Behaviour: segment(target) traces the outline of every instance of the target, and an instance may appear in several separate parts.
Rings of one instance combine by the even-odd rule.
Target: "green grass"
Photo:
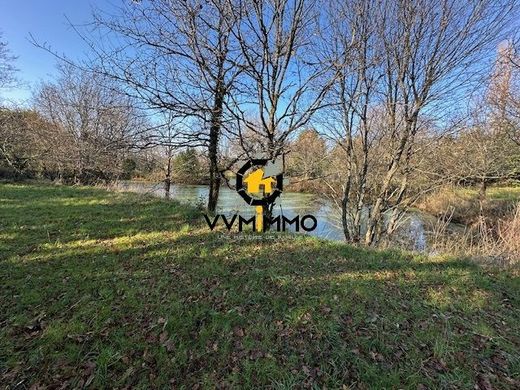
[[[500,201],[508,201],[515,202],[520,201],[520,186],[514,186],[506,187],[494,186],[487,189],[486,193],[486,197],[491,201],[495,200]],[[469,200],[478,198],[479,194],[478,188],[469,188],[457,187],[457,193]]]
[[[515,207],[520,201],[520,187],[499,187],[495,186],[487,189],[485,202],[480,203],[478,189],[474,187],[467,187],[454,186],[450,187],[439,188],[436,192],[431,193],[418,203],[417,208],[422,211],[426,212],[425,218],[428,218],[428,214],[435,217],[431,222],[435,225],[437,217],[442,217],[451,216],[451,222],[468,226],[473,226],[480,222],[481,214],[481,207],[484,216],[488,224],[496,228],[499,222],[510,219],[514,214]]]
[[[239,239],[207,229],[198,211],[175,203],[87,188],[2,184],[0,188],[0,383],[8,386],[118,388],[266,388],[480,388],[518,388],[520,384],[520,286],[518,269],[485,269],[467,261],[414,256],[393,251],[377,252],[314,239],[280,235],[273,239]]]
[[[515,187],[491,187],[489,190],[489,195],[491,199],[500,199],[514,201],[520,201],[520,186]]]

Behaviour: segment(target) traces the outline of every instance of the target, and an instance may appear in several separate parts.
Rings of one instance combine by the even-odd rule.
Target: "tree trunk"
[[[388,193],[392,180],[398,169],[400,164],[402,155],[411,137],[412,141],[415,134],[416,128],[417,115],[412,115],[411,119],[407,120],[405,132],[402,137],[398,148],[392,158],[382,184],[380,193],[372,209],[368,220],[367,229],[365,236],[365,244],[368,246],[373,245],[379,239],[378,232],[381,231],[380,226],[383,213],[382,207],[387,199]]]
[[[412,144],[409,144],[406,156],[404,173],[398,195],[395,201],[395,207],[390,218],[386,232],[387,235],[390,236],[396,231],[399,218],[402,216],[402,210],[403,200],[408,188],[408,181],[411,169],[410,163],[412,156]]]
[[[211,214],[215,212],[218,200],[220,185],[221,181],[220,174],[218,167],[218,155],[215,147],[210,146],[209,148],[210,174],[209,191],[208,206],[208,210]]]
[[[171,180],[168,176],[165,180],[165,195],[166,199],[170,199],[170,197],[171,191],[170,193],[171,187]]]
[[[485,200],[486,196],[487,189],[488,183],[486,179],[482,177],[479,189],[479,199],[481,202]]]
[[[351,182],[350,171],[349,171],[346,182],[343,196],[341,205],[342,213],[341,217],[344,236],[346,241],[349,242],[353,239],[349,228],[348,219],[348,211],[349,201]]]
[[[485,220],[484,213],[484,202],[486,198],[487,186],[488,184],[486,179],[482,177],[479,192],[479,221],[482,228],[484,225]]]
[[[165,195],[166,199],[170,199],[171,189],[171,171],[172,159],[171,152],[169,152],[169,154],[167,164],[167,169],[165,179],[164,181],[165,185]]]
[[[208,156],[210,164],[209,171],[210,176],[208,204],[208,210],[211,214],[215,212],[218,200],[221,178],[218,163],[218,145],[220,136],[223,107],[225,91],[221,80],[219,79],[216,91],[211,120],[208,149]]]
[[[263,206],[263,232],[270,231],[270,222],[272,218],[273,214],[273,209],[275,204],[274,203],[267,206]]]

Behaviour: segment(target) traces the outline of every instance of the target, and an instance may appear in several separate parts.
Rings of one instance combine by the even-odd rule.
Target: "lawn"
[[[411,388],[513,389],[520,387],[520,273],[518,268],[503,270],[481,267],[469,261],[447,258],[430,258],[392,251],[372,251],[320,240],[287,235],[267,236],[234,236],[208,230],[198,210],[172,202],[96,189],[54,186],[0,184],[0,383],[9,388],[187,388]]]
[[[511,186],[507,187],[503,186],[493,186],[488,188],[486,192],[486,196],[489,200],[508,201],[515,202],[520,200],[520,186]],[[477,188],[473,187],[467,187],[465,188],[461,188],[457,191],[459,194],[467,199],[478,199],[479,193]]]

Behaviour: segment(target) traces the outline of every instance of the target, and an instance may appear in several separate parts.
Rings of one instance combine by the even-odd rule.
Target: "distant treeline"
[[[321,1],[298,0],[189,2],[178,0],[154,0],[128,3],[110,11],[98,10],[88,25],[72,28],[91,49],[85,59],[75,61],[51,50],[48,45],[32,42],[59,58],[56,78],[36,87],[29,111],[3,107],[0,126],[0,162],[4,177],[45,177],[68,183],[90,183],[137,177],[164,181],[167,194],[172,182],[207,183],[209,187],[207,209],[215,213],[221,186],[240,161],[258,155],[271,159],[283,158],[291,189],[317,192],[331,199],[339,211],[346,241],[372,245],[394,234],[409,210],[428,194],[449,184],[478,185],[482,201],[490,184],[518,180],[520,163],[520,61],[518,40],[512,35],[519,12],[518,2],[506,0],[453,1],[406,0],[402,1]],[[0,53],[0,85],[13,70],[4,44]]]

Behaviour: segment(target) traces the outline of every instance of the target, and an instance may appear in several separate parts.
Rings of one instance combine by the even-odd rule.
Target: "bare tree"
[[[214,211],[217,203],[221,178],[219,166],[219,145],[226,122],[225,105],[234,83],[241,71],[240,54],[233,45],[231,30],[235,24],[235,15],[231,12],[234,3],[217,1],[152,0],[140,2],[126,2],[108,13],[96,12],[91,32],[86,32],[78,28],[78,32],[89,44],[92,50],[97,71],[121,83],[128,94],[141,100],[147,108],[169,112],[192,120],[192,126],[185,126],[186,131],[178,132],[176,144],[183,146],[204,146],[208,152],[210,185],[208,209]]]
[[[111,81],[68,65],[61,65],[59,69],[59,76],[56,82],[43,83],[33,98],[36,108],[53,127],[55,131],[52,135],[45,134],[45,141],[57,160],[62,164],[60,172],[69,175],[74,182],[83,183],[98,179],[110,179],[118,176],[123,157],[137,141],[147,129],[146,120],[134,107],[132,100],[115,88]]]
[[[178,143],[179,133],[178,128],[179,124],[174,115],[170,112],[165,114],[164,123],[158,126],[153,133],[146,137],[146,147],[156,148],[160,150],[160,155],[165,158],[164,171],[164,180],[165,197],[169,200],[171,193],[171,189],[173,169],[173,160],[175,155],[175,151],[180,147]]]
[[[511,40],[504,44],[499,48],[499,54],[495,73],[496,79],[499,83],[493,92],[496,92],[491,97],[491,105],[502,121],[502,126],[508,127],[507,128],[510,139],[520,147],[520,60],[518,54],[518,49],[520,46],[520,39],[517,35],[515,39]]]
[[[231,31],[240,46],[244,64],[243,76],[237,86],[230,110],[234,113],[237,123],[235,135],[239,140],[246,154],[250,154],[248,140],[262,148],[253,154],[258,154],[273,160],[277,157],[285,155],[290,136],[306,126],[316,111],[322,107],[322,102],[331,83],[331,67],[320,58],[319,47],[321,43],[319,36],[320,21],[319,14],[319,3],[311,0],[252,0],[239,2],[233,9],[238,23]],[[274,203],[267,207],[263,207],[264,220],[270,220]]]
[[[330,84],[330,66],[320,60],[319,17],[319,5],[316,1],[299,0],[239,1],[239,6],[234,8],[239,24],[232,31],[239,43],[244,59],[244,75],[240,84],[240,95],[235,98],[233,109],[239,123],[238,129],[240,138],[243,132],[249,132],[257,135],[259,139],[263,139],[263,150],[256,151],[266,155],[272,159],[283,153],[288,139],[294,132],[305,127],[313,115],[322,105],[323,99]]]
[[[291,187],[305,191],[319,190],[321,180],[326,175],[325,168],[329,161],[329,156],[325,139],[314,129],[307,129],[300,132],[295,141],[290,143],[290,152],[287,157],[287,167],[286,172],[291,178]]]
[[[397,221],[416,198],[409,193],[410,178],[414,171],[414,157],[417,153],[417,140],[427,118],[438,122],[454,101],[452,98],[463,93],[477,78],[483,59],[503,36],[508,14],[515,9],[515,1],[504,1],[498,6],[496,2],[485,0],[467,2],[448,0],[426,1],[386,1],[375,3],[354,0],[332,6],[329,13],[334,31],[330,47],[340,74],[334,89],[336,115],[341,121],[333,125],[338,140],[345,150],[346,173],[342,187],[342,218],[346,240],[358,241],[363,233],[365,244],[370,245],[378,241],[383,234],[393,232]],[[375,180],[369,182],[369,173],[378,172]]]
[[[2,40],[2,33],[0,30],[0,90],[6,88],[10,86],[16,81],[15,74],[18,71],[14,64],[16,57],[12,55],[8,47],[8,43]]]

